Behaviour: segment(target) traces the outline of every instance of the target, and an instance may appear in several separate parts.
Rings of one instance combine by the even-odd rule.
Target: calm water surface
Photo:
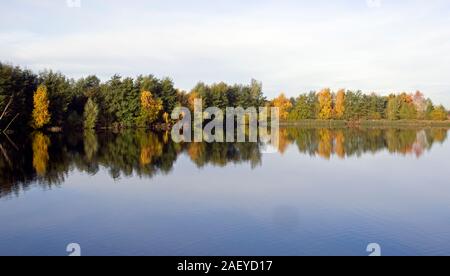
[[[262,144],[209,144],[203,143],[173,144],[169,135],[142,132],[50,134],[38,133],[0,138],[0,255],[67,255],[65,248],[70,243],[80,243],[83,255],[368,255],[366,248],[369,243],[380,243],[383,255],[450,255],[450,188],[449,165],[450,147],[446,129],[390,129],[356,130],[287,128],[281,130],[281,141],[276,153],[264,154]]]

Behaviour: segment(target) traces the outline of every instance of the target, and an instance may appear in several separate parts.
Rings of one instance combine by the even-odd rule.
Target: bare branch
[[[11,96],[9,101],[4,110],[1,116],[0,117],[0,122],[3,118],[7,113],[9,106],[12,104],[13,100],[13,96]]]
[[[15,117],[11,120],[7,126],[3,131],[3,133],[7,133],[6,132],[9,128],[11,125],[20,114],[21,113],[17,113]]]

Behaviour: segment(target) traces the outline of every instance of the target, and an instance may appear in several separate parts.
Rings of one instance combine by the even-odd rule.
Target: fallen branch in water
[[[8,134],[4,132],[3,134],[12,145],[18,152],[19,150],[19,149],[17,145],[11,140]]]
[[[7,126],[3,131],[3,133],[6,133],[9,128],[11,125],[17,118],[20,114],[21,113],[17,113],[15,117],[11,120]]]
[[[12,163],[8,156],[7,152],[6,151],[3,147],[1,143],[0,145],[0,150],[2,153],[5,159],[8,163],[10,166],[11,167],[12,167]]]

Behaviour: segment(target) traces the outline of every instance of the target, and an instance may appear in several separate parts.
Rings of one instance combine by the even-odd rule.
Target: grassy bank
[[[369,128],[373,127],[380,128],[388,127],[409,128],[414,128],[421,127],[419,128],[434,127],[441,127],[450,128],[450,120],[444,121],[415,120],[400,120],[396,121],[384,120],[366,120],[356,121],[334,120],[302,120],[298,121],[284,121],[279,124],[282,126],[315,127],[334,128],[352,127],[356,127]]]

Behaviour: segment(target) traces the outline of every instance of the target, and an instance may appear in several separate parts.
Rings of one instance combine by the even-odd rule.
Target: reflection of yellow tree
[[[163,136],[163,142],[166,146],[168,144],[169,140],[169,131],[166,131]]]
[[[443,143],[447,138],[447,134],[448,130],[444,129],[432,129],[431,132],[432,138],[436,141]]]
[[[188,154],[192,161],[199,162],[204,159],[206,151],[205,145],[202,143],[190,143],[189,146],[188,150]]]
[[[143,166],[149,165],[156,158],[162,156],[163,152],[163,146],[156,135],[153,133],[142,133],[138,136],[139,138],[141,150],[140,159],[140,164]]]
[[[288,130],[285,128],[279,130],[278,149],[279,153],[284,154],[290,144],[291,143],[289,139]]]
[[[47,170],[47,166],[49,161],[49,156],[48,149],[50,145],[50,140],[47,136],[40,132],[38,132],[33,134],[32,151],[33,149],[33,166],[35,169],[38,175],[43,176],[45,176]]]
[[[332,151],[332,138],[331,131],[328,129],[320,129],[319,132],[319,139],[318,152],[319,156],[320,156],[326,159],[330,159]]]
[[[335,152],[339,157],[343,159],[345,156],[345,139],[343,130],[337,130],[335,134]]]
[[[87,161],[92,161],[93,158],[97,152],[99,147],[97,137],[95,131],[91,129],[86,129],[84,132],[84,146],[85,154]]]

